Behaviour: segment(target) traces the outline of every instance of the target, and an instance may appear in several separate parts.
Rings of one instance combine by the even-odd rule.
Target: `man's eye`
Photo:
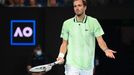
[[[81,6],[83,5],[79,5],[77,6]]]

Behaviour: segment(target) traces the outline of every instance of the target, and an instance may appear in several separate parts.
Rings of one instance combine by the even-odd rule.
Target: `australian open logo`
[[[11,20],[10,27],[10,44],[13,45],[25,45],[23,46],[30,45],[35,45],[36,43],[36,21],[34,20]]]

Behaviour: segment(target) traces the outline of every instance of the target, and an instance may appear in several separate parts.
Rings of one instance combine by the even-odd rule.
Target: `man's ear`
[[[85,6],[85,11],[87,8],[87,6]]]

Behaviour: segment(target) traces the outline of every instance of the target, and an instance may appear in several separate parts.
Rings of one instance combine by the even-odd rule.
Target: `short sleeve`
[[[69,33],[68,30],[68,26],[66,25],[69,25],[65,22],[64,21],[62,28],[60,37],[64,39],[64,40],[68,40]]]
[[[100,36],[104,34],[104,32],[100,24],[97,19],[95,19],[94,26],[95,26],[94,30],[94,34],[96,38],[97,37]]]

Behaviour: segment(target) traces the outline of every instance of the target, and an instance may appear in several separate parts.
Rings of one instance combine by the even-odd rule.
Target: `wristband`
[[[59,57],[64,58],[64,53],[60,52],[58,56]]]

